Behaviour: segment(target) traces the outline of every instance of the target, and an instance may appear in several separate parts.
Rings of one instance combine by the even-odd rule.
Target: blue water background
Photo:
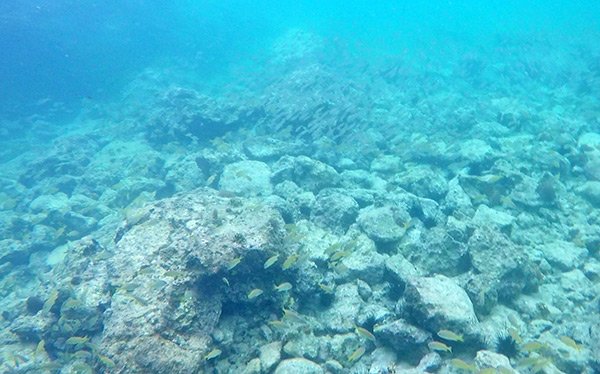
[[[499,37],[551,40],[553,47],[560,48],[562,43],[576,41],[586,44],[597,38],[600,30],[600,2],[590,0],[478,1],[471,0],[449,1],[234,1],[215,0],[174,2],[131,0],[122,2],[61,0],[55,1],[9,0],[0,3],[0,119],[20,120],[34,114],[51,113],[57,126],[75,115],[82,100],[109,100],[140,71],[151,65],[185,64],[189,77],[205,82],[227,82],[231,63],[255,63],[257,72],[269,44],[287,29],[300,28],[353,48],[366,60],[413,54],[444,54],[449,47],[461,49],[484,48]]]

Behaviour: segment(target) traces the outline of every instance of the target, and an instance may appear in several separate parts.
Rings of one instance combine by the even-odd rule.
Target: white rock
[[[262,367],[264,371],[268,372],[281,360],[281,356],[282,342],[276,341],[271,343],[264,345],[260,347],[260,360]]]
[[[302,358],[291,358],[283,361],[278,365],[273,374],[321,374],[325,371],[317,364],[309,360]]]
[[[466,333],[471,332],[478,320],[474,310],[473,305],[466,292],[453,280],[443,275],[437,275],[433,277],[422,277],[410,279],[407,284],[405,294],[405,298],[407,310],[415,320],[422,321],[422,325],[429,330],[434,331],[444,328]]]
[[[484,204],[481,204],[477,209],[473,218],[472,219],[472,223],[478,226],[482,226],[489,225],[497,227],[502,230],[510,228],[515,221],[515,217],[507,213],[503,212],[490,208]]]
[[[579,247],[570,242],[558,240],[544,245],[540,249],[546,259],[549,263],[563,271],[567,271],[581,266],[588,255],[587,248]]]
[[[266,196],[272,194],[272,186],[270,180],[271,170],[267,164],[259,161],[242,161],[226,165],[220,179],[219,186],[221,190],[231,192],[245,197],[256,196]]]

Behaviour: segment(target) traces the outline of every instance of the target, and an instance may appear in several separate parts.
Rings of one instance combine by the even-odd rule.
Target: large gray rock
[[[351,197],[343,193],[333,190],[323,190],[317,195],[315,203],[311,213],[312,220],[326,227],[328,227],[333,231],[343,234],[354,221],[358,215],[359,209],[358,203]]]
[[[348,241],[344,248],[349,254],[340,261],[348,270],[340,274],[340,278],[349,281],[356,279],[362,279],[371,284],[375,284],[380,283],[383,277],[385,269],[385,256],[377,252],[376,246],[373,241],[369,239],[365,234],[359,234]]]
[[[294,182],[286,180],[276,185],[273,192],[287,201],[293,209],[294,222],[302,216],[309,216],[311,209],[315,202],[315,198],[314,194],[301,188]]]
[[[218,321],[221,311],[221,293],[225,291],[211,283],[210,277],[224,271],[234,284],[237,274],[243,272],[256,272],[268,256],[280,247],[283,236],[283,221],[276,211],[255,201],[224,198],[211,189],[200,189],[192,192],[161,201],[147,207],[139,214],[137,223],[127,225],[117,235],[115,253],[111,261],[112,272],[120,282],[137,285],[131,292],[119,291],[112,295],[110,310],[105,321],[101,347],[121,366],[148,372],[187,373],[197,371],[201,362],[197,358],[209,350],[210,334]],[[153,361],[146,355],[150,348],[163,351],[160,361]],[[243,263],[234,269],[229,269],[231,260],[241,256]],[[247,274],[238,276],[247,279]],[[235,290],[226,290],[235,294]]]
[[[259,358],[255,358],[249,361],[244,369],[243,374],[260,374],[261,372],[261,362]]]
[[[498,299],[507,300],[516,298],[525,290],[535,288],[540,281],[530,260],[526,257],[522,248],[516,245],[503,233],[485,226],[476,229],[469,239],[467,246],[472,265],[475,271],[471,273],[465,287],[470,295],[476,296],[473,301],[479,311],[486,312],[495,305]]]
[[[578,146],[590,151],[600,150],[600,133],[588,132],[583,134],[578,138]]]
[[[372,362],[369,368],[369,373],[389,373],[390,369],[394,367],[398,361],[398,356],[394,350],[390,347],[377,347],[374,351],[370,353],[369,357],[372,361]]]
[[[577,246],[571,242],[561,241],[560,240],[552,242],[539,246],[546,260],[551,264],[555,266],[562,271],[568,271],[578,267],[582,266],[588,254],[587,248]]]
[[[576,190],[595,207],[600,206],[600,181],[588,181]]]
[[[385,194],[387,182],[386,180],[366,170],[359,169],[357,170],[346,170],[341,173],[341,187],[348,189],[363,189],[370,194],[377,193]]]
[[[29,205],[32,212],[37,213],[53,214],[54,215],[62,216],[70,210],[69,199],[67,195],[61,192],[51,195],[49,194],[41,195],[35,198]]]
[[[0,265],[10,262],[14,266],[28,263],[31,252],[29,247],[24,244],[20,241],[15,240],[11,239],[0,240]]]
[[[317,364],[312,361],[302,358],[291,358],[283,361],[278,365],[273,374],[321,374],[325,371]]]
[[[490,208],[486,204],[482,204],[478,206],[478,207],[471,221],[472,224],[476,226],[491,226],[499,229],[504,232],[510,232],[511,227],[515,221],[515,217],[507,213]]]
[[[300,143],[289,143],[275,138],[267,137],[252,137],[244,142],[244,151],[250,158],[263,161],[272,161],[276,160],[284,155],[299,154],[303,151],[302,144]]]
[[[473,206],[469,195],[465,192],[460,184],[460,180],[457,176],[448,182],[448,191],[445,197],[444,205],[443,207],[446,212],[449,213],[455,214],[459,216],[470,216],[473,210]]]
[[[130,204],[141,194],[145,192],[149,193],[153,193],[162,189],[165,187],[165,182],[159,179],[133,176],[135,177],[127,177],[121,180],[115,187],[117,189],[107,188],[103,188],[99,201],[109,207],[114,208],[122,208],[127,206]]]
[[[517,371],[512,368],[509,358],[501,354],[494,352],[486,350],[482,350],[477,352],[475,359],[477,366],[481,368],[494,368],[498,369],[502,368],[506,369],[510,373],[517,373]]]
[[[484,141],[479,139],[472,139],[461,143],[458,153],[461,159],[467,162],[472,166],[475,167],[489,163],[494,159],[497,155],[491,146]]]
[[[391,174],[400,170],[402,164],[402,160],[400,157],[392,155],[383,155],[376,158],[371,162],[370,169],[371,171],[380,173],[385,174]]]
[[[439,200],[445,196],[448,191],[448,183],[444,177],[440,172],[432,170],[429,166],[420,166],[412,167],[400,174],[394,179],[393,183],[398,185],[417,196],[429,198],[435,200]]]
[[[180,159],[170,160],[165,165],[166,172],[165,179],[167,185],[172,187],[173,192],[180,192],[187,191],[205,185],[209,175],[206,175],[199,166],[194,153]]]
[[[467,253],[467,248],[466,244],[456,239],[448,233],[448,228],[444,227],[434,227],[428,230],[422,227],[415,227],[404,237],[402,245],[402,254],[413,264],[417,267],[429,273],[440,273],[454,276],[466,271],[468,262],[465,260]]]
[[[584,172],[587,179],[591,180],[600,181],[600,152],[596,151],[594,156],[590,158],[584,167]]]
[[[331,306],[319,314],[319,321],[330,331],[341,333],[349,331],[353,329],[356,321],[355,320],[361,309],[365,303],[359,294],[357,285],[350,283],[345,283],[337,287],[335,292],[335,297]]]
[[[378,340],[380,340],[388,344],[401,352],[413,352],[421,355],[425,346],[431,338],[431,334],[424,330],[408,323],[404,320],[400,319],[393,321],[377,325],[376,325],[373,331]]]
[[[371,206],[362,210],[361,211],[357,220],[362,230],[374,241],[380,243],[390,243],[400,240],[406,231],[407,224],[410,220],[410,216],[406,211],[389,206],[381,207],[375,207]]]
[[[271,171],[268,165],[263,162],[246,160],[230,164],[225,167],[219,183],[220,189],[228,192],[232,192],[237,195],[248,197],[259,196],[266,196],[272,194],[272,186],[270,180]]]
[[[272,178],[274,183],[278,183],[286,180],[290,180],[294,182],[299,186],[314,193],[318,193],[321,189],[329,187],[335,187],[340,184],[341,178],[337,171],[331,166],[320,161],[304,156],[292,157],[288,156],[284,156],[274,164]]]
[[[260,111],[243,103],[243,100],[229,100],[217,99],[203,95],[192,89],[173,86],[168,89],[153,103],[151,109],[146,108],[144,115],[148,120],[144,122],[144,131],[146,136],[151,142],[161,144],[171,141],[189,142],[197,139],[208,140],[222,135],[237,128],[244,123],[253,123],[261,117]]]
[[[471,332],[478,321],[474,311],[473,305],[466,292],[455,282],[451,279],[441,275],[437,275],[433,277],[421,277],[412,279],[407,283],[404,296],[405,302],[405,311],[409,320],[413,321],[419,326],[433,332],[443,329],[448,329],[466,334]]]
[[[46,189],[48,185],[48,180],[67,175],[77,177],[84,174],[86,166],[89,164],[91,159],[105,141],[99,134],[77,134],[73,135],[69,134],[57,139],[49,152],[45,152],[37,159],[29,163],[23,169],[18,181],[28,188],[39,186],[43,180]]]
[[[269,371],[280,361],[281,357],[282,343],[279,341],[274,341],[276,342],[269,343],[260,347],[260,358],[261,366],[265,371]]]
[[[403,288],[409,279],[415,277],[423,275],[414,265],[400,254],[396,254],[386,259],[385,264],[387,272],[387,275],[389,275],[394,283],[394,285]]]
[[[313,360],[318,358],[320,346],[322,342],[321,337],[315,335],[311,333],[304,333],[290,339],[283,347],[283,351],[287,357],[302,357]]]

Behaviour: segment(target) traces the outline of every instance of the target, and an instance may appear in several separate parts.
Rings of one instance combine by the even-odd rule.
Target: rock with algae
[[[112,244],[106,248],[90,237],[71,243],[65,251],[64,258],[53,267],[50,273],[42,276],[43,283],[38,306],[27,315],[12,320],[9,329],[24,341],[46,340],[46,350],[59,358],[60,364],[67,365],[72,347],[67,343],[72,337],[92,344],[87,364],[103,366],[116,373],[186,373],[203,371],[203,357],[214,348],[210,335],[220,318],[222,301],[226,297],[245,301],[245,292],[237,289],[250,274],[262,274],[264,260],[280,249],[285,231],[283,221],[278,212],[257,200],[226,197],[211,189],[199,189],[155,202],[128,216],[128,220],[117,231]],[[222,279],[226,277],[231,280],[231,290]]]
[[[113,274],[122,281],[136,286],[131,292],[118,291],[113,295],[110,309],[106,315],[101,348],[114,358],[118,367],[127,368],[121,372],[161,372],[184,373],[197,371],[202,363],[197,359],[209,350],[210,334],[219,320],[221,309],[221,293],[213,280],[242,270],[255,271],[262,267],[263,257],[280,246],[284,233],[282,217],[275,210],[256,201],[225,197],[210,189],[201,189],[160,201],[145,208],[140,214],[136,223],[125,225],[117,235],[114,256],[111,261]],[[149,357],[148,351],[161,352],[155,357]]]

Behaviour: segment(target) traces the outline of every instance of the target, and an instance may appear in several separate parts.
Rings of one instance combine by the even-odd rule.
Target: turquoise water
[[[0,373],[596,373],[600,371],[600,210],[600,4],[593,1],[331,1],[126,1],[26,1],[0,3]]]

